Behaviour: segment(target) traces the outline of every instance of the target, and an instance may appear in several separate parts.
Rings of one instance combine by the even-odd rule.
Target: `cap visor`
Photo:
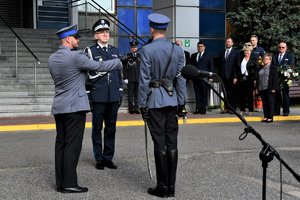
[[[73,34],[75,35],[70,35],[76,38],[77,39],[81,37],[79,34]]]

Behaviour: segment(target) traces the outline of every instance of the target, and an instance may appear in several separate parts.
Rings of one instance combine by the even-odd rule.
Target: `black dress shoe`
[[[117,166],[111,161],[104,161],[104,163],[103,163],[105,167],[112,169],[117,169]]]
[[[76,187],[62,188],[61,188],[58,190],[56,191],[63,193],[83,193],[88,192],[88,188],[77,186]]]
[[[267,118],[263,118],[265,119],[261,120],[261,122],[266,122],[267,120]]]
[[[96,169],[103,170],[104,169],[104,165],[103,161],[97,161],[96,165],[95,166]]]
[[[290,114],[288,113],[283,113],[283,116],[288,116]]]
[[[147,192],[152,195],[155,196],[163,198],[167,198],[168,196],[167,187],[163,186],[158,186],[154,188],[149,188]]]
[[[273,121],[273,119],[268,119],[264,122],[268,123],[272,123]]]
[[[199,110],[195,110],[197,111],[193,112],[193,114],[200,114],[200,111]]]

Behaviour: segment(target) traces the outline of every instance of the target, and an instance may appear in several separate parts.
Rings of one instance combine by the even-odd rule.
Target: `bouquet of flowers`
[[[282,65],[284,66],[280,66],[279,71],[279,75],[280,87],[282,88],[288,86],[286,87],[290,87],[292,83],[293,82],[299,80],[299,70],[296,66],[286,65]]]

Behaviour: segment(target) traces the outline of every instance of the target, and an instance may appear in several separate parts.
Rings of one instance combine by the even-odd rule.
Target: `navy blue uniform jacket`
[[[90,100],[93,102],[118,102],[122,96],[122,81],[121,70],[112,70],[107,73],[101,77],[95,78],[97,79],[92,80],[93,85],[93,89],[90,92]],[[99,61],[97,60],[102,60],[104,61],[114,59],[119,57],[119,50],[115,47],[108,45],[108,50],[107,52],[102,49],[98,44],[96,44],[90,47],[93,57],[94,60]]]

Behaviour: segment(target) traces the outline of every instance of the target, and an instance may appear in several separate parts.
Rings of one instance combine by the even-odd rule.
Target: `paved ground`
[[[116,140],[116,153],[114,159],[119,168],[115,170],[106,169],[101,171],[95,169],[92,155],[91,134],[91,128],[86,128],[81,157],[77,170],[80,185],[89,187],[89,192],[85,194],[63,194],[55,192],[54,163],[54,146],[55,134],[52,117],[26,118],[12,118],[0,119],[0,199],[47,199],[106,199],[156,199],[146,193],[147,187],[155,185],[155,181],[150,180],[147,173],[145,157],[143,128],[140,115],[120,114]],[[187,124],[180,125],[179,144],[179,159],[176,190],[176,199],[194,199],[213,200],[220,199],[244,200],[261,199],[261,193],[262,171],[261,162],[258,156],[262,146],[258,140],[251,134],[244,140],[240,141],[238,138],[245,126],[232,115],[220,115],[216,109],[206,115],[188,115]],[[252,116],[246,116],[250,125],[256,129],[268,143],[272,145],[295,172],[300,173],[300,108],[293,108],[290,117],[275,117],[275,122],[271,124],[260,123],[262,112],[257,112]],[[275,157],[267,169],[267,199],[280,199],[280,166],[278,161]],[[287,200],[300,199],[300,190],[299,183],[286,168],[282,166],[283,194],[283,199]],[[150,158],[152,170],[154,172],[154,161],[152,149],[150,144]],[[87,125],[90,126],[90,115]]]

